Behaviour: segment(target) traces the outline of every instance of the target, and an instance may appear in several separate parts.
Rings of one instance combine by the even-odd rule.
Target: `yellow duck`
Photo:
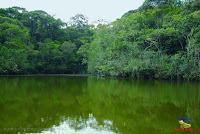
[[[191,128],[191,124],[186,123],[182,120],[180,120],[179,123],[181,128],[185,129],[190,128]]]

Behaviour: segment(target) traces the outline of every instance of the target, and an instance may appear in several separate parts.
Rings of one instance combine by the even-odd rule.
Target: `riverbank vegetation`
[[[152,78],[175,79],[200,79],[200,9],[200,5],[199,1],[183,2],[173,0],[169,1],[165,0],[161,1],[151,0],[146,0],[144,4],[138,9],[127,13],[120,19],[107,26],[99,26],[96,30],[93,42],[90,46],[88,65],[89,72],[106,75],[143,78]]]
[[[117,76],[122,77],[145,78],[174,79],[200,79],[200,2],[197,0],[187,0],[183,1],[177,0],[145,0],[144,4],[136,10],[130,11],[126,13],[119,19],[109,24],[105,25],[101,24],[96,27],[89,25],[87,19],[82,15],[77,15],[71,19],[70,23],[65,23],[57,19],[43,11],[33,11],[29,12],[23,8],[15,7],[0,10],[0,74],[37,73],[89,73],[107,76]]]
[[[13,74],[52,73],[78,73],[86,71],[86,64],[82,64],[82,59],[81,55],[77,53],[80,47],[86,42],[90,43],[92,38],[93,32],[89,25],[87,19],[83,15],[79,14],[71,18],[71,20],[68,24],[63,22],[59,19],[56,19],[52,16],[43,11],[34,11],[28,12],[26,9],[18,7],[11,7],[13,8],[1,9],[0,10],[0,72],[2,74]]]

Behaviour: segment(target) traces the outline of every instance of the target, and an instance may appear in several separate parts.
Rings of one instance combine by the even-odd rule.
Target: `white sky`
[[[14,6],[24,7],[25,8],[29,11],[36,10],[43,10],[52,15],[55,15],[56,18],[59,18],[66,22],[67,21],[73,16],[79,13],[80,13],[88,17],[90,22],[91,22],[95,21],[99,19],[103,19],[110,22],[116,19],[121,17],[124,13],[130,10],[136,9],[140,6],[141,6],[144,0],[0,0],[0,8],[6,8]]]

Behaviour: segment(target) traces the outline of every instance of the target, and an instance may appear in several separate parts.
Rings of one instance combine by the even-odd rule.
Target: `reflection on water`
[[[41,134],[114,134],[111,129],[112,125],[112,121],[105,120],[103,125],[99,125],[97,121],[93,116],[94,115],[90,114],[88,119],[82,119],[81,117],[77,120],[72,119],[68,118],[67,120],[63,121],[57,126],[54,125],[52,128],[42,131]]]
[[[46,77],[0,77],[0,134],[35,133],[58,133],[62,132],[66,134],[71,134],[75,133],[82,134],[86,133],[91,134],[119,133],[124,134],[171,134],[179,126],[177,118],[181,117],[190,118],[192,119],[190,123],[195,128],[200,128],[200,83],[190,82],[176,82],[154,81],[123,80],[117,79],[104,79],[93,77],[81,77],[50,76]]]

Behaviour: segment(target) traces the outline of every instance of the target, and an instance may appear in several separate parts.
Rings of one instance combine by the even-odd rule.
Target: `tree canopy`
[[[45,12],[40,10],[28,12],[26,9],[18,7],[11,7],[13,8],[0,9],[0,52],[0,73],[3,74],[35,73],[80,73],[85,72],[86,68],[86,64],[82,64],[83,57],[77,52],[82,45],[86,42],[91,42],[91,38],[93,33],[92,30],[87,22],[87,18],[82,15],[76,15],[70,22],[74,25],[69,25],[59,19],[56,19],[52,16]]]
[[[131,11],[122,16],[122,18],[115,21],[108,25],[98,27],[95,32],[94,39],[89,48],[88,55],[89,59],[88,66],[88,71],[92,73],[103,75],[107,75],[124,77],[149,78],[178,79],[200,79],[200,43],[199,39],[200,33],[199,34],[200,20],[200,9],[197,5],[198,1],[189,1],[165,0],[146,0],[142,6],[137,10]]]
[[[89,73],[104,76],[113,76],[139,78],[179,79],[196,79],[200,80],[200,2],[196,0],[145,0],[142,6],[135,10],[132,10],[126,13],[119,19],[109,24],[101,24],[96,27],[88,24],[88,20],[85,16],[78,14],[72,17],[70,21],[66,23],[60,20],[55,18],[47,13],[39,10],[30,12],[23,8],[17,7],[8,8],[0,10],[0,74],[54,73]]]

